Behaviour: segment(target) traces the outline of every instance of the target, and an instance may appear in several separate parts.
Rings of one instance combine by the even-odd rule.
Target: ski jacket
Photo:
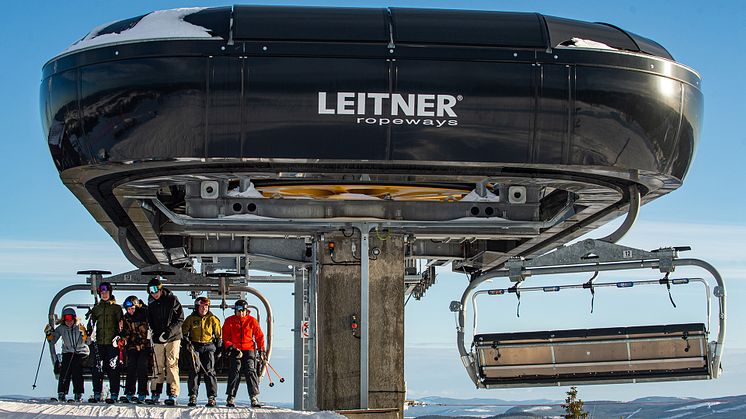
[[[143,305],[136,308],[134,314],[124,313],[124,324],[121,336],[126,339],[126,349],[139,351],[151,347],[151,343],[148,337],[149,326],[148,323],[148,310],[147,306]]]
[[[113,338],[119,334],[120,328],[120,322],[123,316],[121,306],[117,304],[113,295],[111,295],[110,299],[106,301],[101,300],[91,309],[91,319],[95,324],[96,331],[95,338],[97,344],[110,345]]]
[[[182,324],[184,320],[183,308],[178,299],[171,291],[164,287],[161,290],[162,295],[156,300],[151,295],[148,301],[149,305],[147,315],[149,325],[152,331],[152,335],[153,341],[157,343],[157,339],[165,332],[167,343],[182,339]]]
[[[76,323],[69,327],[64,324],[57,326],[51,333],[53,337],[50,342],[54,344],[61,338],[63,343],[62,346],[62,353],[72,353],[81,354],[86,356],[90,353],[89,348],[85,343],[87,339],[87,335],[85,327],[77,321]]]
[[[247,315],[242,318],[237,315],[232,315],[226,319],[223,328],[223,337],[224,347],[234,346],[237,350],[264,350],[264,336],[258,322],[254,317]]]
[[[222,337],[222,331],[219,319],[210,312],[208,311],[205,316],[200,316],[196,310],[192,314],[187,317],[183,324],[182,329],[183,335],[189,338],[191,342],[204,343],[210,343]]]

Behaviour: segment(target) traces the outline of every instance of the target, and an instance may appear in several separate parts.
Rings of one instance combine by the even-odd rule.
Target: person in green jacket
[[[216,406],[217,384],[215,369],[215,355],[216,347],[222,347],[222,332],[219,319],[209,311],[210,299],[206,297],[200,297],[195,300],[193,313],[186,318],[182,326],[183,339],[188,339],[193,348],[194,361],[195,366],[189,373],[188,382],[189,406],[196,406],[198,391],[201,377],[204,376],[208,397],[207,408]]]
[[[121,333],[123,313],[121,306],[115,300],[111,283],[107,282],[101,282],[97,289],[100,299],[90,312],[90,321],[95,327],[95,341],[92,347],[97,365],[93,370],[93,395],[88,401],[93,404],[101,401],[104,374],[108,376],[110,388],[110,395],[106,400],[107,404],[117,402],[120,385],[120,375],[118,367],[119,359],[119,349],[112,344],[113,340]]]

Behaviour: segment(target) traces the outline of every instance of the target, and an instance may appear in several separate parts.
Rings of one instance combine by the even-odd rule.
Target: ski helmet
[[[248,304],[245,300],[241,299],[238,299],[234,304],[234,311],[239,312],[237,311],[248,310]]]
[[[163,285],[161,276],[157,275],[149,281],[147,289],[148,293],[155,293],[162,289]]]
[[[141,306],[140,301],[140,300],[137,296],[133,295],[131,295],[126,298],[122,304],[123,308],[127,309],[131,307],[136,307],[136,308]]]
[[[209,307],[211,303],[210,299],[207,297],[198,297],[194,302],[194,307],[195,311],[200,305],[206,305]]]
[[[64,308],[61,314],[61,317],[63,321],[69,319],[75,321],[76,319],[76,313],[74,309],[70,307]]]
[[[110,295],[113,291],[112,284],[109,282],[102,282],[98,285],[97,289],[97,293],[100,295],[102,291],[109,291]]]

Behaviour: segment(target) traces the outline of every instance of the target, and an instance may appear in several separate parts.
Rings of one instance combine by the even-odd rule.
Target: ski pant
[[[137,387],[137,395],[148,395],[148,365],[151,354],[150,348],[145,348],[141,350],[131,349],[127,350],[127,372],[126,379],[125,394],[130,395],[134,395]]]
[[[226,394],[235,398],[240,382],[241,375],[245,379],[250,397],[254,396],[259,394],[259,386],[256,365],[256,352],[253,350],[244,350],[242,356],[239,360],[231,356],[229,370],[227,391]]]
[[[101,394],[103,387],[103,379],[105,374],[109,378],[110,394],[118,394],[120,389],[120,375],[118,365],[119,349],[110,345],[94,343],[92,350],[96,351],[97,357],[96,362],[101,364],[101,371],[98,367],[94,368],[92,376],[94,394]]]
[[[203,343],[193,342],[192,344],[195,352],[198,356],[202,368],[196,371],[190,371],[188,379],[188,392],[190,396],[197,396],[199,391],[199,387],[202,375],[204,378],[208,397],[217,397],[217,380],[215,372],[215,353],[216,349],[214,343]]]
[[[68,394],[71,378],[73,385],[73,394],[80,394],[84,393],[84,385],[82,373],[82,363],[84,355],[72,353],[63,353],[58,384],[58,393]]]
[[[164,344],[156,343],[154,347],[156,376],[151,383],[151,388],[156,388],[156,384],[161,384],[165,382],[169,385],[168,390],[174,398],[179,396],[179,365],[178,365],[180,346],[180,340],[175,340]]]

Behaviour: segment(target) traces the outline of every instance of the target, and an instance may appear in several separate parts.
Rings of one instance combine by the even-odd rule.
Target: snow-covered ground
[[[52,418],[57,417],[77,418],[82,417],[115,418],[196,418],[200,417],[223,418],[249,418],[256,419],[267,418],[274,419],[297,418],[331,419],[344,417],[336,413],[328,411],[320,412],[303,412],[286,409],[252,409],[248,407],[239,406],[232,408],[220,406],[212,408],[202,407],[176,407],[137,405],[116,405],[58,403],[39,400],[24,400],[0,399],[0,417],[8,419]]]

